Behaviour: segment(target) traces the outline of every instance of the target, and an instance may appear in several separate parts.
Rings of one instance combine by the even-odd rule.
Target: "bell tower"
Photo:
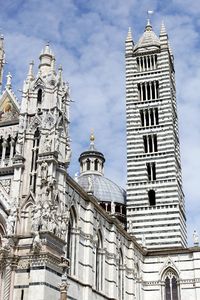
[[[170,48],[167,35],[164,24],[162,24],[159,37],[157,37],[152,28],[150,21],[148,20],[143,34],[135,45],[132,36],[131,29],[129,29],[126,41],[126,100],[127,122],[127,223],[128,231],[135,236],[139,243],[148,248],[186,247],[186,222],[184,196],[182,188],[182,184],[177,112],[174,61],[172,52]]]

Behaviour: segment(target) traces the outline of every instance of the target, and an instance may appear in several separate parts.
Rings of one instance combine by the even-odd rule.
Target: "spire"
[[[12,82],[11,84],[12,78],[12,74],[11,76],[10,71],[6,77],[7,78],[6,87],[7,89],[11,89],[12,87]]]
[[[165,26],[164,21],[162,21],[160,31],[160,36],[163,35],[161,36],[166,35],[167,35],[167,34]]]
[[[29,67],[27,77],[28,82],[30,79],[30,81],[34,79],[33,71],[34,61],[31,61],[29,65]]]
[[[165,26],[163,20],[161,24],[159,39],[160,37],[161,47],[165,47],[164,48],[168,47],[168,37]]]
[[[133,41],[132,34],[131,27],[129,27],[127,36],[126,41],[126,42]]]
[[[40,60],[39,71],[41,71],[41,75],[47,75],[51,69],[51,66],[53,57],[53,53],[49,46],[49,43],[47,43],[45,47],[42,51],[39,58]]]

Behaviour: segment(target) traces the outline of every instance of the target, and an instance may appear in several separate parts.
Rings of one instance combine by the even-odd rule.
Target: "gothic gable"
[[[3,94],[0,100],[0,123],[3,122],[8,122],[17,121],[19,117],[19,114],[20,108],[18,103],[13,92],[7,89],[3,92]]]

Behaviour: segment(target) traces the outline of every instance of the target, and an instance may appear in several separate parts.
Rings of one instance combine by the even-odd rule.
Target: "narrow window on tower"
[[[153,144],[152,137],[150,134],[148,137],[149,149],[150,154],[152,151],[153,153]]]
[[[42,102],[42,91],[41,87],[38,91],[37,96],[37,104],[39,104],[39,106]]]
[[[156,205],[156,201],[155,192],[154,190],[149,190],[148,193],[148,197],[150,206],[155,206]]]
[[[36,180],[37,164],[39,148],[40,136],[40,132],[38,128],[37,129],[35,132],[33,141],[32,158],[31,165],[31,169],[30,184],[33,191],[33,193],[35,193],[36,187]]]
[[[159,123],[158,112],[158,108],[156,108],[154,109],[155,119],[156,125],[160,124]]]
[[[138,92],[139,100],[142,101],[142,93],[141,86],[142,85],[138,84]]]
[[[156,82],[156,99],[160,98],[159,97],[159,84],[157,80]]]
[[[147,153],[148,151],[147,137],[148,136],[143,136],[144,146],[144,152]]]
[[[98,160],[97,158],[94,162],[94,167],[95,171],[98,171]]]
[[[148,135],[143,136],[144,146],[144,152],[147,153],[157,152],[157,135],[155,134],[153,135]]]
[[[156,134],[154,135],[153,136],[154,150],[154,152],[157,152],[157,135]]]
[[[147,163],[147,170],[148,180],[151,181],[155,181],[156,179],[156,167],[154,162],[152,163]]]
[[[144,127],[144,111],[142,110],[140,110],[140,114],[141,122],[142,127]]]
[[[145,116],[146,126],[149,126],[149,112],[146,108],[145,112]]]
[[[91,160],[87,159],[86,164],[86,169],[89,170],[90,170],[90,161]]]

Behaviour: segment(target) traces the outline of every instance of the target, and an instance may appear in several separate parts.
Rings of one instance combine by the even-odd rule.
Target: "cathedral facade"
[[[162,24],[159,37],[155,34],[149,21],[138,43],[134,43],[130,29],[126,41],[126,95],[127,117],[127,192],[104,176],[105,157],[95,146],[95,136],[91,134],[88,148],[79,156],[80,174],[73,179],[68,173],[71,154],[69,131],[69,108],[70,104],[69,85],[64,81],[61,67],[57,70],[55,64],[55,56],[47,44],[39,57],[38,73],[34,74],[34,63],[30,63],[19,104],[12,89],[12,75],[7,73],[7,79],[0,98],[0,300],[7,300],[83,300],[87,299],[102,300],[200,300],[200,249],[197,235],[194,236],[194,247],[187,248],[185,207],[182,186],[173,56],[164,24]],[[5,58],[3,37],[0,41],[0,81],[2,82]]]

